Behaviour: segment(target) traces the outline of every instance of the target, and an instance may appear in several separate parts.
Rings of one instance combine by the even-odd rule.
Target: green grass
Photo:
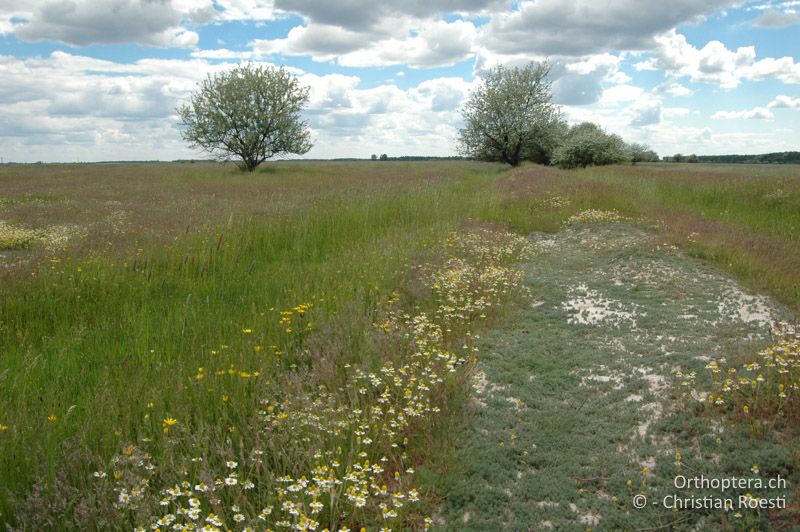
[[[283,163],[268,165],[254,175],[242,175],[227,166],[212,164],[96,165],[41,165],[0,169],[4,197],[0,205],[0,218],[12,224],[39,229],[80,226],[78,236],[57,250],[38,247],[4,252],[4,260],[18,261],[0,273],[0,426],[9,427],[0,431],[0,522],[16,520],[23,500],[29,512],[57,497],[59,486],[88,490],[89,478],[122,444],[159,430],[162,418],[174,417],[186,428],[242,427],[265,393],[280,395],[289,378],[313,380],[322,365],[321,352],[330,352],[337,364],[369,362],[379,356],[370,325],[379,305],[393,289],[413,281],[415,266],[450,231],[477,221],[499,222],[523,234],[533,230],[557,231],[571,214],[587,208],[617,209],[626,215],[664,221],[663,235],[797,309],[800,305],[798,245],[793,229],[798,226],[798,172],[788,166],[753,177],[715,166],[650,166],[597,168],[578,172],[561,172],[534,166],[503,173],[503,166],[468,163]],[[306,319],[314,323],[312,333],[285,332],[278,313],[302,303],[314,304]],[[230,369],[262,372],[258,379],[212,378],[213,372]],[[544,201],[554,196],[568,198],[563,207]],[[39,497],[30,495],[37,482],[45,492]],[[699,236],[687,241],[691,228],[700,228]],[[198,367],[208,377],[197,381]]]
[[[3,515],[15,515],[9,496],[22,494],[40,476],[53,483],[66,451],[82,450],[93,458],[68,467],[73,482],[90,477],[97,457],[107,457],[119,448],[120,441],[133,441],[152,429],[141,422],[172,417],[198,425],[211,422],[237,425],[250,414],[232,412],[219,398],[227,394],[232,404],[251,405],[275,377],[311,362],[295,349],[300,340],[280,327],[278,312],[306,302],[314,305],[308,319],[321,325],[338,319],[346,322],[340,360],[359,361],[369,356],[368,316],[408,270],[410,260],[459,225],[483,198],[489,176],[472,174],[435,180],[395,182],[384,178],[362,191],[343,182],[324,195],[314,189],[325,178],[317,168],[300,167],[293,185],[306,191],[269,220],[251,215],[234,215],[216,233],[190,235],[165,250],[154,249],[126,258],[57,259],[31,279],[4,286],[0,308],[0,343],[5,347],[0,375],[2,424],[11,427],[0,434],[0,476],[4,477]],[[199,368],[262,371],[258,385],[243,387],[234,382],[201,387],[191,381]]]

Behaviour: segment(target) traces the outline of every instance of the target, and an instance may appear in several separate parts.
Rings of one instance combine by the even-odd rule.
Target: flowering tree
[[[490,70],[477,90],[473,94],[461,110],[466,125],[459,132],[459,150],[462,154],[483,160],[502,161],[514,166],[525,160],[548,164],[553,149],[558,145],[566,127],[562,119],[559,107],[551,102],[551,84],[546,79],[550,69],[548,63],[532,63],[524,67],[506,68],[501,65]]]
[[[288,153],[303,154],[311,148],[310,133],[307,125],[301,118],[300,114],[309,97],[309,88],[300,86],[298,79],[283,68],[255,66],[247,64],[238,66],[227,72],[210,76],[202,82],[189,101],[178,109],[183,139],[189,142],[192,147],[201,149],[222,160],[236,155],[241,161],[238,166],[244,171],[252,171],[264,161],[275,156]]]

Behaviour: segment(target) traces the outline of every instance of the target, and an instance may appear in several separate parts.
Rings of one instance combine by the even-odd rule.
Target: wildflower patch
[[[623,216],[616,210],[609,210],[587,209],[570,216],[565,223],[567,225],[586,224],[599,223],[613,223],[630,220],[630,218]]]
[[[250,416],[245,413],[246,427],[228,431],[217,454],[197,454],[205,445],[200,441],[216,434],[212,427],[198,433],[189,421],[169,416],[154,424],[156,432],[129,446],[108,465],[114,476],[98,470],[95,477],[110,495],[122,521],[130,518],[139,530],[166,528],[189,530],[255,529],[340,530],[370,526],[381,528],[428,528],[433,521],[417,509],[422,496],[414,478],[414,463],[408,452],[414,439],[427,431],[446,398],[446,387],[463,385],[477,354],[475,325],[495,312],[510,298],[526,291],[516,262],[534,256],[528,240],[502,231],[480,228],[450,235],[444,247],[446,254],[442,261],[423,265],[421,277],[432,295],[432,304],[427,311],[404,303],[396,292],[389,298],[374,330],[391,349],[375,368],[366,363],[344,365],[344,381],[310,388],[295,383],[283,396],[263,395]],[[287,337],[309,333],[311,303],[278,312],[281,327],[287,329]],[[241,375],[241,370],[200,368],[193,379],[200,386],[211,386],[210,378]],[[162,437],[176,450],[170,459],[158,460],[148,446]],[[284,357],[298,359],[294,352],[304,350],[304,340],[296,338],[282,346],[270,346]],[[515,398],[513,408],[524,409],[522,402]],[[242,334],[253,334],[252,328],[244,327]],[[247,375],[258,377],[260,371],[250,370]]]
[[[76,225],[69,225],[53,226],[46,229],[31,229],[10,224],[0,219],[0,250],[13,250],[26,249],[37,246],[43,247],[50,250],[59,250],[75,239],[84,238],[88,233],[84,227]]]

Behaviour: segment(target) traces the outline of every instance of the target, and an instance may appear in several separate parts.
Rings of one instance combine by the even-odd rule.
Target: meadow
[[[462,162],[273,163],[248,176],[227,165],[205,163],[2,166],[0,174],[0,523],[31,529],[103,529],[176,525],[180,522],[243,528],[266,522],[301,527],[428,527],[446,488],[437,475],[451,466],[446,448],[431,462],[431,448],[458,443],[440,436],[463,416],[478,336],[516,306],[523,294],[517,264],[531,258],[524,236],[533,231],[556,232],[576,213],[613,210],[649,229],[653,234],[798,312],[800,304],[800,168],[793,166],[647,164],[562,171],[532,165],[513,170],[497,164]]]

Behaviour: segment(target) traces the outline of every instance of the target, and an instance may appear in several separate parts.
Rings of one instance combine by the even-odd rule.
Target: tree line
[[[487,161],[497,161],[516,166],[524,161],[570,168],[622,163],[659,162],[659,155],[644,144],[626,142],[618,135],[607,132],[597,124],[589,122],[568,126],[561,108],[552,102],[552,85],[548,78],[551,66],[546,62],[532,62],[525,66],[508,68],[500,64],[489,71],[461,109],[464,125],[458,132],[458,151],[462,157]],[[178,109],[182,136],[192,147],[199,148],[222,160],[237,157],[242,171],[252,171],[265,160],[283,154],[305,154],[312,146],[310,128],[300,115],[309,98],[309,89],[300,85],[298,79],[285,69],[244,64],[229,71],[208,76],[188,102]],[[702,156],[677,154],[663,159],[670,162],[800,163],[800,152],[781,152],[754,156],[744,155]],[[372,154],[372,160],[390,160],[387,154]]]
[[[605,132],[600,126],[590,123],[568,126],[559,107],[551,102],[551,84],[547,79],[550,67],[545,63],[531,63],[527,66],[507,69],[501,65],[492,69],[462,109],[466,126],[459,131],[459,150],[462,156],[487,161],[501,161],[515,166],[525,161],[569,167],[658,160],[658,155],[645,145],[625,143],[619,136]],[[312,146],[310,129],[300,114],[309,99],[309,90],[285,69],[244,64],[225,72],[209,75],[187,102],[178,108],[182,136],[192,147],[201,149],[220,159],[238,158],[242,171],[252,171],[266,159],[285,154],[305,154]],[[372,154],[372,160],[388,160],[388,154]]]
[[[568,125],[559,106],[552,102],[551,83],[548,79],[550,64],[533,62],[523,67],[506,68],[502,64],[490,69],[477,89],[471,95],[462,110],[465,126],[459,131],[458,148],[460,153],[482,160],[501,161],[516,166],[524,161],[570,168],[628,162],[632,163],[658,161],[660,157],[645,144],[627,143],[618,135],[609,133],[597,124],[585,122],[572,126]]]

